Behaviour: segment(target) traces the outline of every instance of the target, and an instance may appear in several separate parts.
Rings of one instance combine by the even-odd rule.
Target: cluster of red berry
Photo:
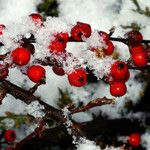
[[[129,79],[130,73],[128,67],[125,63],[126,62],[120,61],[116,61],[113,65],[112,63],[110,74],[112,78],[112,81],[108,82],[110,83],[110,93],[114,96],[123,96],[126,92],[127,90],[125,82]]]
[[[90,25],[85,23],[80,22],[76,22],[78,23],[72,27],[71,32],[70,31],[71,36],[66,32],[62,32],[54,34],[53,33],[53,38],[50,42],[48,48],[50,52],[50,53],[58,55],[63,53],[67,53],[65,49],[66,49],[67,42],[70,40],[75,41],[82,41],[85,39],[90,37],[92,33],[92,30]],[[110,93],[114,96],[123,96],[126,92],[127,90],[125,82],[129,79],[130,74],[126,63],[121,61],[116,61],[111,67],[109,76],[111,77],[110,86]],[[136,31],[132,31],[125,34],[125,38],[128,42],[129,49],[131,54],[131,58],[134,65],[141,67],[147,65],[148,61],[148,55],[150,52],[150,50],[145,49],[145,48],[141,43],[143,39],[142,35],[138,32]],[[12,64],[10,65],[15,64],[21,66],[27,65],[30,61],[30,58],[33,53],[34,55],[34,46],[32,47],[33,46],[28,47],[24,42],[21,46],[11,51],[10,55],[12,59]],[[87,74],[86,69],[83,68],[78,66],[74,68],[74,69],[71,73],[67,73],[68,78],[69,83],[74,86],[79,87],[84,86],[87,82]],[[45,78],[46,70],[40,65],[33,65],[28,67],[26,73],[30,80],[36,83],[44,83],[42,82]],[[110,39],[109,35],[105,32],[103,31],[99,31],[98,33],[99,35],[103,40],[106,45],[106,47],[99,49],[103,51],[103,56],[107,55],[111,55],[114,51],[114,46]],[[29,15],[36,26],[40,27],[44,27],[43,22],[42,16],[38,14],[33,14]],[[53,65],[52,69],[54,73],[61,76],[65,74],[67,74],[66,73],[63,68],[63,65],[61,65],[55,60],[56,61],[55,65]],[[7,77],[9,65],[5,67],[2,65],[0,65],[0,79],[2,80]],[[1,24],[0,27],[0,35],[3,35],[3,31],[5,28],[5,26]],[[100,48],[90,48],[91,51],[95,52]]]
[[[109,36],[106,32],[102,31],[100,31],[98,32],[99,36],[103,39],[103,43],[104,42],[106,47],[103,47],[99,49],[100,48],[96,48],[90,47],[90,50],[93,51],[102,50],[103,54],[103,56],[106,55],[112,55],[114,51],[114,47],[113,43],[109,40]]]
[[[148,58],[149,46],[145,45],[144,45],[141,43],[143,39],[143,37],[141,33],[137,31],[133,31],[129,32],[125,34],[125,38],[127,39],[129,48],[129,51],[131,55],[131,59],[134,65],[140,67],[146,66],[148,62]]]
[[[69,39],[69,35],[70,34],[61,32],[54,35],[54,38],[50,43],[48,47],[49,51],[52,53],[58,54],[61,53],[65,52],[66,45]],[[19,47],[14,50],[11,51],[11,56],[13,63],[17,64],[15,65],[23,66],[28,64],[30,60],[31,54],[32,54],[29,49],[23,47]],[[73,73],[68,74],[68,79],[71,85],[78,87],[80,87],[85,85],[87,81],[86,76],[86,72],[83,68],[79,68],[72,72]],[[91,34],[91,27],[87,24],[78,22],[72,29],[71,32],[72,38],[75,40],[80,41],[83,39],[80,37],[89,37]],[[27,75],[29,78],[31,80],[36,83],[41,82],[44,78],[45,80],[45,70],[42,66],[38,65],[31,65],[27,70]],[[43,25],[42,22],[42,16],[38,14],[31,14],[30,16],[35,23],[35,25]],[[60,75],[60,76],[65,74],[65,73],[62,67],[58,65],[56,65],[52,68],[55,74]],[[8,68],[4,68],[6,69],[1,70],[1,79],[3,79],[7,77],[8,73]],[[2,35],[2,30],[1,33]]]

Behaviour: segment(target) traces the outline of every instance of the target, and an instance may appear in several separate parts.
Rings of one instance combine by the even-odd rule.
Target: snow
[[[70,32],[72,25],[79,21],[89,23],[94,31],[89,39],[86,39],[86,43],[69,43],[66,48],[68,52],[72,52],[74,56],[67,57],[67,63],[63,61],[63,66],[67,74],[71,72],[74,68],[79,66],[85,68],[85,59],[88,63],[88,66],[93,70],[96,76],[100,79],[105,75],[109,73],[110,66],[115,61],[110,58],[96,58],[94,52],[85,49],[96,46],[97,47],[106,46],[102,39],[98,38],[97,30],[102,30],[108,32],[111,27],[115,25],[116,29],[114,36],[122,36],[129,30],[122,29],[120,25],[128,25],[133,22],[136,22],[144,27],[141,31],[145,39],[148,39],[150,33],[149,18],[132,11],[135,7],[132,1],[118,0],[75,0],[58,0],[59,4],[59,19],[50,17],[47,20],[44,24],[45,28],[42,27],[38,30],[32,22],[27,16],[36,11],[36,5],[41,1],[39,0],[0,0],[0,22],[6,25],[4,33],[5,36],[1,37],[2,42],[6,45],[1,49],[1,53],[7,52],[19,46],[16,42],[21,39],[24,33],[26,37],[30,37],[30,33],[34,33],[37,43],[35,45],[36,53],[32,59],[39,58],[43,59],[45,56],[50,55],[47,51],[47,47],[49,43],[53,38],[53,32]],[[35,94],[35,95],[39,96],[46,102],[56,107],[56,103],[59,97],[58,88],[64,89],[68,88],[75,103],[81,101],[85,104],[89,102],[91,99],[104,97],[113,98],[110,94],[108,85],[101,81],[96,84],[90,85],[78,89],[69,85],[66,76],[60,77],[54,74],[50,67],[45,67],[46,71],[46,84],[39,87]],[[103,115],[112,118],[121,118],[124,110],[125,113],[124,107],[125,103],[129,99],[131,99],[134,105],[139,101],[140,97],[139,93],[143,91],[145,84],[135,80],[135,76],[140,72],[136,71],[131,71],[131,77],[127,84],[128,91],[126,95],[117,99],[116,105],[107,105],[90,110],[96,114],[98,114],[100,110]],[[0,115],[5,115],[5,111],[10,111],[16,113],[27,113],[25,104],[9,95],[3,100],[3,105],[0,106]],[[11,68],[9,77],[7,79],[16,84],[27,89],[33,86],[32,82],[16,68]],[[129,53],[127,49],[127,46],[121,43],[114,42],[116,51],[120,54],[120,60],[127,60],[129,57]],[[94,150],[101,149],[92,142],[84,139],[77,147],[78,150],[90,149]],[[87,121],[92,119],[90,112],[86,113],[81,113],[73,117],[79,121]],[[37,106],[33,109],[39,113],[27,112],[39,117],[44,115],[41,111],[42,107],[33,102],[27,110],[33,106]],[[147,132],[143,137],[143,141],[146,142],[145,147],[150,148],[149,139],[149,135]],[[150,5],[150,1],[144,0],[138,0],[143,8]],[[11,61],[9,57],[4,61]],[[128,115],[131,119],[134,115]],[[74,55],[79,58],[75,60]],[[24,20],[22,23],[21,17]],[[84,120],[81,120],[83,116]]]
[[[6,118],[2,120],[1,123],[5,125],[6,128],[10,128],[14,127],[15,123],[16,122],[12,119],[10,118]]]
[[[141,143],[143,146],[144,148],[145,146],[146,150],[150,150],[150,132],[148,131],[146,131],[146,133],[142,135],[141,140],[142,142]]]
[[[11,0],[0,0],[1,5],[0,6],[0,12],[1,16],[0,18],[0,22],[5,24],[7,25],[11,22],[13,21],[11,20],[15,21],[19,21],[21,17],[27,16],[28,15],[34,12],[36,12],[36,5],[40,3],[42,1],[40,0],[13,0],[9,1]]]
[[[34,101],[30,103],[31,104],[26,105],[26,110],[27,114],[34,116],[36,118],[41,118],[45,116],[44,109],[45,109],[43,105],[39,104],[39,102],[38,101]]]
[[[127,18],[122,20],[124,15],[128,15],[133,14],[137,15],[139,20],[141,19],[144,20],[143,24],[146,24],[147,18],[142,17],[138,14],[136,14],[131,11],[127,11],[126,8],[131,8],[135,6],[130,2],[126,2],[122,1],[122,2],[117,1],[117,3],[113,1],[104,4],[105,0],[100,1],[98,0],[94,2],[90,0],[88,1],[81,1],[79,0],[73,3],[75,5],[71,5],[72,0],[64,2],[60,0],[60,19],[54,18],[49,17],[45,23],[45,27],[35,33],[37,42],[37,46],[35,44],[36,52],[34,56],[36,58],[40,58],[41,56],[45,57],[46,46],[44,49],[42,46],[47,45],[48,41],[50,40],[50,36],[47,34],[48,28],[52,35],[53,32],[61,32],[59,31],[69,32],[71,25],[68,28],[68,23],[64,22],[64,18],[70,22],[73,23],[78,20],[90,23],[93,29],[102,29],[108,31],[109,28],[114,25],[119,28],[119,25],[124,23],[129,23],[131,17],[125,17]],[[11,13],[17,15],[18,17],[13,18],[13,24],[9,17],[5,17],[5,22],[3,16],[0,19],[1,21],[7,24],[4,36],[1,38],[5,45],[5,50],[8,51],[14,49],[19,45],[15,42],[19,40],[23,37],[17,35],[29,34],[30,30],[34,31],[34,26],[30,19],[25,18],[23,23],[20,18],[27,16],[31,11],[35,11],[35,6],[38,2],[33,0],[30,4],[30,8],[26,8],[29,1],[24,2],[24,1],[17,2],[16,4],[14,0],[12,2],[12,7],[19,6],[17,7],[19,11],[23,7],[19,16],[16,13],[16,9],[11,9]],[[88,66],[92,69],[98,78],[101,78],[109,72],[109,69],[112,62],[111,58],[105,58],[104,61],[95,57],[94,56],[93,52],[88,51],[84,52],[82,49],[82,53],[80,51],[78,52],[72,48],[73,53],[77,53],[81,56],[81,54],[85,54],[84,57],[88,62]],[[129,88],[129,84],[134,84],[132,79],[128,81],[128,91],[127,97],[132,97],[134,102],[140,96],[135,93],[139,93],[140,87],[144,85],[139,84],[137,88],[137,92],[132,92],[135,90],[134,85]],[[95,45],[99,47],[103,45],[102,40],[98,41],[96,37],[98,37],[97,32],[94,32],[91,37],[86,41],[89,46]],[[79,60],[75,61],[73,57],[68,57],[68,61],[64,66],[66,72],[70,72],[68,68],[74,68],[75,64],[79,61],[79,62],[84,63],[83,58],[79,57]],[[57,93],[57,88],[60,82],[66,83],[66,78],[65,81],[62,77],[62,80],[59,78],[58,82],[54,84],[57,85],[50,93],[46,92],[45,96],[42,95],[42,97],[46,97],[51,96],[52,101],[56,99],[50,94]],[[5,9],[5,15],[9,16],[10,8],[7,5],[7,1],[2,5],[7,8],[2,8],[0,13],[3,14]],[[101,97],[104,92],[101,93],[98,89],[95,93],[96,97]],[[115,34],[122,35],[122,29],[118,29]],[[53,85],[49,85],[49,82],[47,82],[47,85],[42,87],[46,88]],[[16,83],[13,77],[9,77],[12,82]],[[52,77],[54,77],[52,72],[48,79],[46,79],[48,80]],[[80,6],[76,12],[75,6]],[[14,76],[15,72],[10,74],[10,76]],[[18,30],[21,22],[21,30]],[[105,96],[110,95],[107,91]],[[20,83],[25,79],[21,78]],[[71,9],[70,13],[66,13]],[[122,49],[126,49],[125,45]],[[122,50],[124,54],[126,50]],[[118,16],[118,19],[113,19]],[[116,43],[117,47],[120,44]],[[66,67],[69,63],[69,67],[67,68]],[[101,5],[97,5],[98,2]],[[90,8],[86,7],[90,5]],[[108,17],[109,13],[111,15]],[[109,105],[105,107],[110,107]],[[36,93],[40,94],[39,92]],[[120,12],[120,14],[117,13]],[[66,86],[63,87],[66,88]],[[124,98],[119,99],[125,99]],[[13,36],[13,41],[12,39]],[[55,95],[57,94],[52,94]]]
[[[78,142],[76,146],[77,148],[77,150],[102,150],[99,146],[97,146],[95,142],[88,140],[84,138],[81,138]],[[107,147],[103,150],[119,150],[121,148]]]
[[[98,32],[99,31],[95,31],[93,32],[92,32],[91,36],[85,40],[87,44],[88,47],[91,48],[104,48],[102,47],[107,48],[105,41],[104,42],[103,37],[100,36]]]
[[[111,65],[116,61],[114,60],[110,57],[108,57],[100,58],[95,56],[95,52],[88,51],[84,52],[84,50],[81,54],[81,58],[85,61],[83,62],[86,63],[89,69],[93,71],[94,75],[99,79],[101,79],[105,76],[107,76],[110,72]]]

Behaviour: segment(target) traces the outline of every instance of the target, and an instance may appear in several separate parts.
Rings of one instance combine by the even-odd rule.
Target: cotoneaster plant
[[[73,114],[86,111],[94,107],[109,104],[114,104],[115,102],[113,98],[109,99],[105,97],[91,101],[85,105],[78,107],[73,104],[67,105],[67,114],[64,110],[60,110],[48,104],[32,94],[37,90],[38,87],[46,82],[46,69],[50,69],[47,67],[52,67],[53,72],[57,75],[66,77],[70,86],[74,86],[76,88],[85,87],[88,83],[88,70],[99,80],[104,80],[109,86],[109,92],[114,97],[120,97],[125,95],[128,91],[126,83],[130,78],[130,69],[142,70],[149,67],[150,55],[149,40],[144,40],[142,34],[137,31],[131,31],[125,34],[123,38],[118,38],[112,37],[114,31],[110,30],[109,34],[104,31],[93,30],[91,26],[88,23],[78,22],[74,25],[57,18],[48,18],[44,22],[41,14],[33,13],[25,18],[22,24],[24,30],[22,31],[18,29],[16,33],[11,36],[7,33],[14,29],[10,28],[0,23],[0,44],[7,52],[4,54],[0,55],[0,79],[1,83],[0,85],[4,90],[3,98],[8,93],[23,101],[28,105],[32,104],[36,99],[38,103],[36,106],[45,113],[46,117],[51,117],[56,121],[64,125],[68,128],[68,132],[76,137],[84,137],[78,124],[69,119],[71,118]],[[9,69],[16,68],[20,70],[22,74],[27,76],[27,80],[30,79],[35,85],[28,90],[24,89],[13,84],[6,80],[9,75]],[[130,59],[126,61],[121,60],[118,58],[114,58],[115,48],[114,42],[121,42],[127,45],[129,49]],[[86,48],[77,56],[67,50],[68,43],[71,44],[71,42],[84,42]],[[31,140],[35,136],[39,136],[45,125],[36,115],[38,122],[38,126],[34,132],[22,141],[14,145],[15,148],[19,147],[27,140]],[[134,134],[129,136],[128,142],[132,147],[136,147],[140,145],[140,135]],[[16,133],[11,130],[6,130],[4,134],[4,139],[9,143],[14,142],[16,138]],[[20,27],[20,24],[17,25],[13,28]],[[43,114],[41,112],[40,114],[41,119]],[[35,107],[31,105],[30,108]]]

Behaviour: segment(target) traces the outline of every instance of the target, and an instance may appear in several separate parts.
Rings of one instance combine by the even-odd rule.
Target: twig
[[[132,62],[129,60],[127,63],[129,69],[136,70],[141,70],[141,71],[150,69],[150,64],[149,63],[145,66],[142,67],[134,66]]]
[[[29,89],[29,92],[33,94],[38,88],[42,83],[40,82],[41,83],[36,83],[33,87]]]
[[[113,99],[109,99],[105,97],[101,98],[98,98],[89,102],[88,104],[80,108],[76,108],[69,111],[71,111],[71,114],[79,113],[80,112],[84,112],[94,107],[95,107],[108,104],[114,104],[115,102],[115,100]]]

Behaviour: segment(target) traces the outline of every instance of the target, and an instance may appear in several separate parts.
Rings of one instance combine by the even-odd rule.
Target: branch
[[[140,67],[134,66],[130,60],[127,62],[128,68],[128,69],[137,70],[141,70],[141,71],[150,69],[150,65],[149,62],[146,66]]]
[[[65,121],[63,114],[64,113],[60,110],[48,104],[43,101],[38,97],[35,96],[30,92],[17,86],[10,82],[6,80],[2,80],[4,81],[0,82],[0,88],[2,88],[6,90],[6,92],[10,94],[15,97],[15,98],[20,100],[27,104],[29,104],[33,101],[37,100],[41,105],[44,105],[45,109],[46,115],[61,123],[64,123]]]
[[[101,98],[102,99],[98,98],[91,101],[86,105],[80,108],[76,108],[69,111],[71,111],[71,114],[79,113],[80,112],[84,112],[90,109],[95,107],[104,105],[109,104],[114,104],[115,102],[115,100],[113,99],[109,99],[105,97]]]

